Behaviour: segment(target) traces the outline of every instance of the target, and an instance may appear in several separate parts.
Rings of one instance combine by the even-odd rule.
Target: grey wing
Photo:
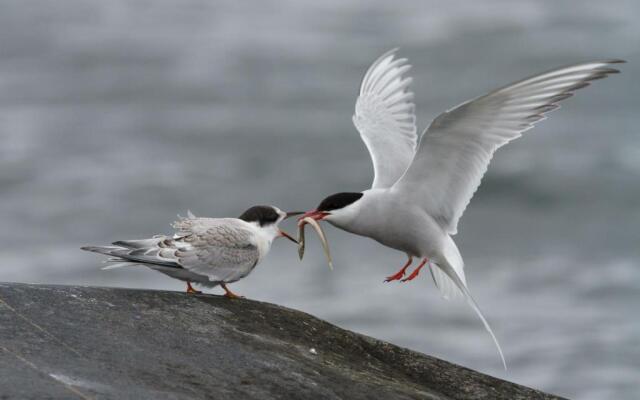
[[[353,121],[361,136],[370,154],[374,169],[374,179],[371,188],[387,188],[392,186],[405,171],[413,158],[418,138],[414,111],[413,94],[410,89],[412,78],[404,76],[411,67],[405,58],[395,59],[396,48],[379,57],[370,67],[364,76],[356,103]]]
[[[177,232],[174,237],[158,236],[150,239],[119,241],[110,246],[87,246],[82,249],[102,254],[112,257],[107,262],[117,263],[106,268],[118,267],[121,263],[145,265],[179,279],[201,281],[203,276],[213,282],[234,282],[249,274],[259,260],[260,255],[257,247],[252,240],[254,234],[245,221],[229,218],[216,219],[210,218],[197,218],[189,216],[174,223]],[[196,279],[188,279],[187,271],[195,275]]]
[[[421,206],[428,214],[435,218],[446,232],[454,235],[457,231],[458,221],[477,188],[495,151],[545,118],[545,114],[558,108],[558,102],[569,97],[577,90],[588,86],[591,81],[603,78],[618,71],[609,65],[623,61],[609,60],[584,63],[557,69],[522,80],[460,105],[438,116],[423,135],[417,152],[409,168],[393,187],[398,194]]]
[[[178,237],[174,239],[176,249],[175,254],[176,261],[181,267],[198,274],[207,276],[211,281],[230,282],[236,281],[248,275],[261,258],[258,248],[253,240],[253,233],[244,221],[230,218],[215,219],[207,218],[187,218],[176,222],[174,226],[177,230]]]

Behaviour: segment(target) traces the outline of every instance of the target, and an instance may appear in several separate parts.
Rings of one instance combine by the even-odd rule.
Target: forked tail
[[[440,261],[436,264],[432,264],[432,268],[437,268],[441,271],[437,271],[434,275],[434,281],[438,272],[443,272],[456,286],[462,293],[469,304],[481,320],[485,328],[490,335],[498,351],[505,370],[507,370],[506,362],[500,345],[489,324],[485,317],[483,315],[479,307],[469,291],[466,285],[458,275],[453,267],[445,259],[444,261]],[[439,285],[438,280],[435,281]]]
[[[173,249],[160,247],[158,244],[167,238],[163,236],[160,236],[149,239],[122,241],[114,242],[112,246],[85,246],[80,249],[105,255],[111,257],[106,260],[107,263],[112,264],[102,269],[109,269],[118,268],[131,265],[144,265],[150,267],[165,267],[183,269],[175,260],[168,257],[173,253]]]

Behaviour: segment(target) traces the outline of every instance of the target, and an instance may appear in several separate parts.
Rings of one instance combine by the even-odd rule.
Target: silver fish
[[[312,226],[318,235],[322,244],[324,252],[328,262],[329,268],[333,271],[333,264],[325,234],[321,227],[316,220],[310,217],[305,217],[299,225],[299,236],[302,231],[302,240],[299,240],[299,255],[301,259],[304,252],[304,225],[308,223]]]
[[[298,251],[299,259],[302,260],[304,255],[305,249],[305,233],[304,226],[305,224],[301,222],[298,226]]]

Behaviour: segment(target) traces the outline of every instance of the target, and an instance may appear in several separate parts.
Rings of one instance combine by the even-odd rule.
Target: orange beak
[[[299,225],[301,221],[305,218],[309,217],[317,221],[319,221],[326,217],[326,216],[330,214],[330,213],[324,211],[320,211],[315,209],[313,210],[308,211],[298,218]]]
[[[288,239],[297,244],[298,244],[298,241],[294,238],[284,231],[280,229],[279,232],[279,236],[284,237]]]
[[[294,211],[292,212],[287,212],[285,218],[283,219],[287,219],[291,217],[303,214],[305,213],[302,211]]]

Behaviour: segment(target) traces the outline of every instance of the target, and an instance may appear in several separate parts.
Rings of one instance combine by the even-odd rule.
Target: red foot
[[[225,291],[225,292],[224,296],[230,299],[233,299],[244,298],[244,296],[241,296],[234,293],[227,288],[226,284],[222,283],[221,282],[221,286]]]
[[[396,273],[392,275],[387,277],[384,281],[384,282],[388,282],[396,280],[400,280],[405,274],[407,268],[411,265],[412,261],[412,257],[409,257],[409,259],[405,265]]]
[[[411,281],[412,280],[416,277],[417,277],[422,267],[426,264],[428,260],[425,258],[415,270],[406,278],[401,280],[403,282]]]
[[[187,288],[186,293],[191,294],[200,294],[203,292],[194,289],[189,281],[188,283],[187,281]]]

